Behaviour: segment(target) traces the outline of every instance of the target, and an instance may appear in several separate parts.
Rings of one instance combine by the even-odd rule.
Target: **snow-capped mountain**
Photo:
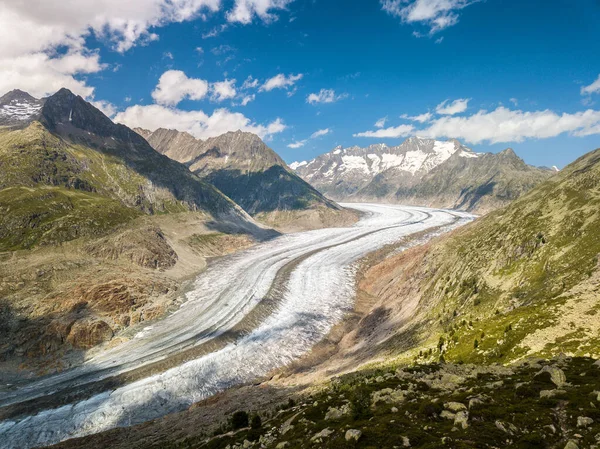
[[[339,146],[330,152],[322,155],[308,162],[296,162],[289,165],[294,170],[303,178],[319,190],[335,199],[346,199],[368,185],[376,176],[389,171],[397,180],[402,179],[404,184],[411,185],[419,181],[422,176],[445,161],[457,152],[464,157],[476,158],[477,154],[455,140],[441,141],[416,137],[411,137],[398,146],[391,147],[384,144],[377,144],[364,148],[356,147],[344,148]]]
[[[301,177],[325,194],[338,201],[371,201],[463,209],[483,213],[504,205],[530,190],[555,172],[549,169],[529,166],[510,149],[497,153],[476,153],[455,140],[441,141],[411,137],[395,148],[382,144],[372,145],[366,148],[352,147],[346,149],[339,147],[311,161],[296,162],[290,165]]]
[[[40,113],[45,99],[36,99],[27,93],[20,90],[14,90],[0,97],[0,126],[8,126],[17,125],[21,123],[29,121]]]

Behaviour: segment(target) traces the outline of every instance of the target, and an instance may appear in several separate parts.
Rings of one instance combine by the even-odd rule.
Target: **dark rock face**
[[[331,209],[340,209],[335,203],[329,200],[289,169],[283,160],[256,135],[241,131],[229,132],[217,137],[204,140],[196,139],[189,134],[173,130],[159,129],[153,132],[140,129],[136,129],[157,151],[187,165],[195,174],[215,186],[241,206],[247,212],[251,214],[281,210],[293,210],[306,209],[317,206],[324,206]]]

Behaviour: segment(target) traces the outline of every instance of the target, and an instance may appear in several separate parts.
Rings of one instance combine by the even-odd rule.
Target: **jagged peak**
[[[16,99],[24,99],[30,101],[38,101],[40,100],[36,98],[31,95],[27,92],[20,89],[14,89],[6,93],[1,97],[0,98],[0,102],[11,101],[9,100]]]

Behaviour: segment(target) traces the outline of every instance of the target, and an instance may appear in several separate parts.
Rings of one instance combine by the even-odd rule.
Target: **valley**
[[[185,408],[231,386],[249,382],[297,359],[323,338],[353,307],[355,262],[369,253],[408,236],[430,229],[463,224],[473,218],[470,214],[423,208],[366,204],[352,204],[364,216],[359,223],[349,228],[334,228],[284,235],[213,263],[196,281],[186,296],[186,301],[177,311],[118,346],[99,352],[80,367],[5,390],[0,396],[2,422],[0,430],[9,447],[33,447],[150,420]],[[100,381],[138,370],[145,372],[139,379],[133,376],[107,391],[95,391]],[[186,361],[176,357],[187,351],[195,356]],[[155,365],[155,372],[143,368],[161,361],[160,369]],[[76,397],[75,404],[68,399]]]

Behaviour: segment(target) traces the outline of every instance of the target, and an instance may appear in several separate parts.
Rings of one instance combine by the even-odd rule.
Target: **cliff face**
[[[277,211],[302,210],[317,208],[324,208],[336,211],[340,209],[338,205],[326,198],[295,174],[274,151],[267,147],[259,137],[251,133],[243,132],[230,132],[214,138],[199,140],[188,134],[172,130],[159,129],[153,132],[138,129],[137,132],[144,136],[157,151],[188,166],[191,171],[223,192],[251,214]]]

